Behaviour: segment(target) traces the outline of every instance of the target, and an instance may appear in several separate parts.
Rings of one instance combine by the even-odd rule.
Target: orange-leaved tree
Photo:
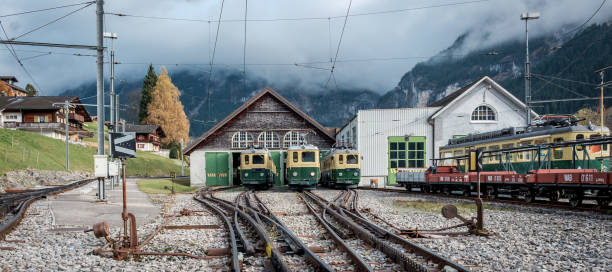
[[[147,108],[148,115],[144,122],[146,124],[153,124],[160,125],[167,137],[161,140],[164,145],[172,143],[179,143],[181,138],[187,143],[189,131],[189,123],[186,117],[183,106],[179,99],[180,93],[177,87],[172,82],[164,66],[160,69],[162,71],[152,92],[152,99]]]

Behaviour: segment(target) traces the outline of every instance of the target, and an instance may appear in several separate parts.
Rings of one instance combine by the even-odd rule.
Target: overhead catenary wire
[[[221,22],[225,0],[222,0],[219,15],[219,23],[217,24],[217,28],[213,48],[212,55],[210,60],[210,64],[209,77],[207,82],[207,86],[206,90],[207,92],[206,101],[208,104],[208,117],[210,118],[211,114],[210,103],[210,93],[211,95],[210,88],[211,82],[213,78],[213,74],[214,60],[218,41]]]
[[[26,32],[15,37],[10,39],[11,40],[16,40],[22,37],[39,30],[45,27],[65,18],[71,15],[88,7],[94,4],[96,2],[91,2],[91,3],[72,11],[64,15],[46,23]]]
[[[244,24],[244,36],[243,55],[243,79],[245,93],[247,90],[246,71],[246,58],[247,38],[247,26],[248,4],[248,0],[245,0],[245,12],[244,19],[245,17]]]
[[[346,27],[348,19],[350,13],[350,9],[352,4],[352,0],[349,0],[349,4],[346,13],[344,22],[339,39],[335,55],[334,60],[332,63],[330,71],[330,75],[325,85],[326,89],[330,80],[331,80],[334,75],[334,71],[337,58],[338,58],[339,52]],[[336,88],[337,90],[337,86],[336,84]],[[335,77],[334,80],[335,82]]]
[[[535,73],[531,73],[531,75],[533,75],[537,77],[541,77],[550,79],[564,81],[576,83],[585,85],[594,86],[598,86],[598,84],[594,83],[580,81],[563,78],[553,76],[549,76]]]
[[[84,2],[72,4],[65,5],[48,8],[33,10],[8,14],[0,15],[0,18],[15,16],[28,14],[46,11],[64,8],[70,7],[95,3],[95,1],[87,1],[89,2]]]
[[[570,30],[563,34],[563,36],[565,36],[576,31],[580,29],[590,22],[593,17],[599,12],[606,2],[608,0],[603,0],[601,4],[589,18],[584,22],[580,25],[571,30]]]
[[[475,0],[473,1],[456,2],[450,3],[442,4],[408,8],[384,10],[380,11],[367,12],[351,14],[350,17],[354,17],[378,15],[407,12],[426,9],[446,7],[487,2],[491,0]],[[193,22],[211,23],[217,23],[221,22],[225,23],[234,22],[242,22],[246,19],[240,19],[210,20],[194,18],[167,17],[157,16],[151,16],[139,15],[115,12],[106,12],[106,14],[122,17],[129,17],[146,19]],[[304,17],[282,18],[258,18],[248,19],[249,22],[267,22],[290,21],[310,21],[317,20],[340,19],[345,18],[345,15],[338,15],[334,16],[320,16]]]
[[[559,85],[549,80],[542,78],[538,76],[534,76],[534,77],[544,81],[547,83],[557,87],[565,90],[579,96],[586,97],[588,96],[579,93],[561,85]]]
[[[6,48],[10,51],[12,55],[15,59],[22,69],[30,79],[39,92],[40,93],[44,92],[43,91],[39,84],[36,81],[32,75],[20,59],[12,45],[11,44],[9,48],[9,45],[5,44]],[[8,39],[8,35],[1,21],[0,22],[0,27],[5,37]]]

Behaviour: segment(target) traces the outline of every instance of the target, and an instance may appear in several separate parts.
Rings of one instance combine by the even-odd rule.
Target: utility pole
[[[525,101],[527,114],[526,117],[527,126],[531,126],[531,109],[530,105],[531,101],[531,94],[530,71],[529,49],[528,42],[528,20],[534,20],[540,18],[540,13],[538,12],[531,13],[527,12],[522,14],[520,18],[525,21],[525,30],[526,50],[525,73]]]
[[[97,42],[97,74],[96,78],[97,98],[97,114],[98,118],[97,122],[98,128],[98,141],[97,155],[104,155],[105,152],[104,147],[104,107],[103,72],[103,50],[104,52],[103,43],[103,15],[104,13],[103,8],[104,0],[96,0],[96,22],[97,34],[96,38]]]
[[[600,85],[597,87],[600,87],[600,135],[603,139],[604,135],[604,115],[605,111],[604,102],[604,87],[610,83],[606,84],[604,80],[604,76],[605,70],[612,68],[612,66],[608,66],[603,68],[602,68],[595,71],[595,73],[599,73],[601,81]],[[600,172],[603,172],[603,168],[604,164],[603,159],[603,145],[601,145],[600,148],[600,155],[601,159]]]
[[[97,114],[98,118],[97,122],[98,128],[98,137],[97,141],[98,145],[97,150],[97,154],[102,157],[105,154],[104,139],[104,121],[105,117],[104,104],[103,75],[103,54],[104,50],[103,43],[103,18],[104,12],[103,8],[104,2],[103,0],[96,0],[96,21],[97,59],[97,74],[96,78],[97,98]],[[105,182],[103,177],[98,177],[98,200],[102,201],[105,200]]]
[[[115,122],[114,127],[116,128],[115,131],[115,132],[119,132],[118,126],[119,124],[119,105],[119,94],[116,94],[115,97],[115,101],[116,105],[115,109]]]

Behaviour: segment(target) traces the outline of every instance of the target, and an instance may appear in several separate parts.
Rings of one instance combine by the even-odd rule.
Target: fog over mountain
[[[382,95],[397,86],[401,77],[417,63],[428,59],[448,47],[460,34],[471,34],[452,55],[462,55],[479,48],[490,47],[503,42],[523,39],[524,23],[519,20],[520,13],[526,11],[539,11],[542,15],[541,19],[530,22],[530,35],[534,38],[564,29],[569,30],[583,23],[602,4],[600,0],[483,1],[367,0],[354,0],[352,5],[339,52],[335,75],[339,89],[366,89]],[[279,86],[296,86],[303,92],[322,91],[330,71],[293,65],[297,63],[316,62],[307,65],[327,69],[331,67],[330,60],[335,54],[349,0],[279,1],[249,1],[248,18],[254,20],[247,23],[247,43],[246,52],[247,74]],[[135,0],[131,1],[105,0],[105,31],[118,32],[119,38],[114,44],[117,54],[117,78],[125,80],[133,80],[144,76],[147,63],[164,64],[171,72],[186,69],[206,77],[217,26],[215,22],[219,15],[221,1]],[[18,55],[37,83],[43,95],[55,94],[95,80],[95,58],[71,54],[93,54],[87,51],[16,46]],[[18,39],[28,41],[81,44],[95,44],[95,4]],[[14,13],[76,3],[76,1],[33,1],[5,0],[0,18],[9,38],[14,38],[81,7],[76,6],[16,16],[4,16]],[[242,69],[244,38],[244,1],[225,1],[223,21],[220,26],[215,62],[225,69]],[[22,86],[31,81],[6,48],[0,48],[0,75],[17,75]],[[601,23],[612,15],[611,3],[606,3],[590,23]],[[154,19],[113,15],[109,13],[172,18],[200,19],[202,21]],[[275,20],[284,18],[311,18],[306,20]]]

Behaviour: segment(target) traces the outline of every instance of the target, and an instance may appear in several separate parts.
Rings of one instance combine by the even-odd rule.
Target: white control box
[[[109,163],[109,176],[118,176],[119,174],[119,163],[116,161],[112,161],[110,162]]]
[[[108,173],[108,163],[107,156],[105,155],[94,155],[94,173],[95,177],[102,178],[106,178]]]

